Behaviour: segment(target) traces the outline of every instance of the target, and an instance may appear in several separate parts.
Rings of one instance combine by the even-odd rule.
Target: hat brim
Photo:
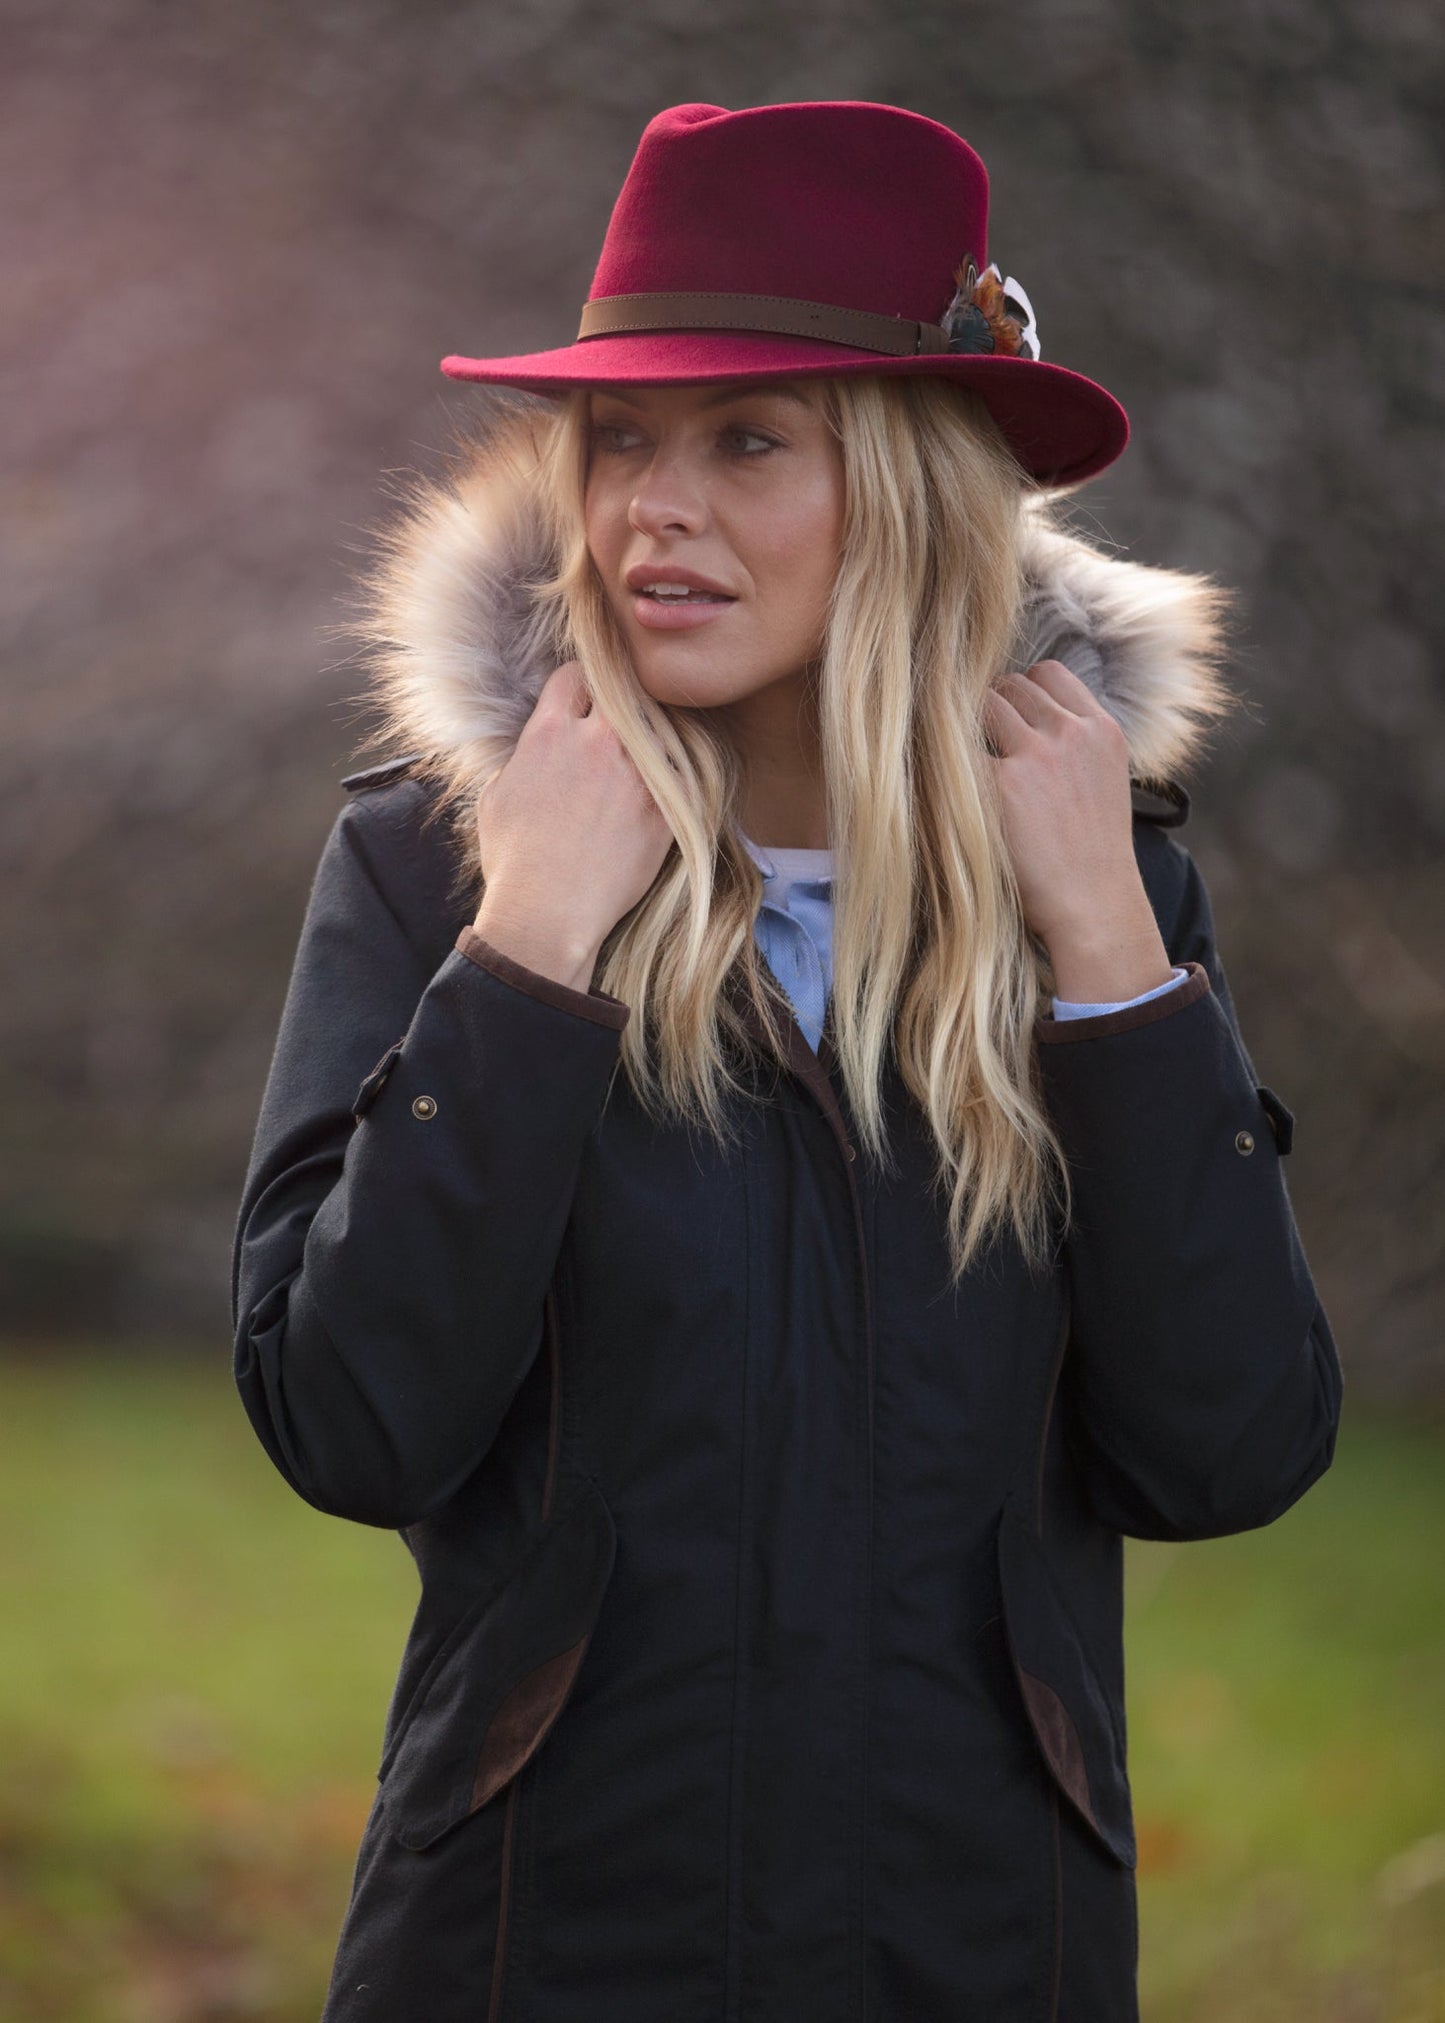
[[[831,375],[941,376],[970,385],[982,396],[1023,468],[1039,482],[1052,486],[1074,485],[1103,471],[1121,455],[1130,435],[1124,407],[1098,383],[1067,368],[1022,356],[942,352],[892,357],[812,339],[733,331],[680,330],[598,336],[565,347],[504,358],[444,357],[439,369],[451,379],[518,387],[545,395],[560,395],[579,385],[642,385]]]

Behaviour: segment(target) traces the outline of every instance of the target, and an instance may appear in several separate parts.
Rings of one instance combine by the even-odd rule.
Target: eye
[[[614,422],[603,422],[590,425],[588,432],[591,441],[595,447],[606,453],[615,452],[629,445],[624,444],[620,445],[614,439],[620,437],[625,437],[631,432],[626,424]]]
[[[727,445],[729,453],[746,460],[760,457],[783,446],[777,439],[759,430],[737,423],[725,425],[719,432],[719,440]],[[603,454],[624,454],[636,447],[639,439],[634,425],[622,422],[604,421],[589,424],[588,435],[590,443]]]
[[[762,456],[771,450],[780,448],[781,444],[775,439],[756,430],[750,429],[741,424],[734,424],[726,427],[722,432],[725,438],[739,439],[761,445],[761,449],[748,449],[741,452],[743,456],[749,458]]]

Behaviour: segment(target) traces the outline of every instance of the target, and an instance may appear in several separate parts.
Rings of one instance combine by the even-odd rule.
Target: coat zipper
[[[867,1925],[867,1862],[869,1839],[869,1785],[868,1712],[871,1681],[872,1578],[875,1427],[874,1418],[875,1363],[871,1293],[862,1202],[856,1178],[856,1148],[851,1141],[830,1073],[838,1061],[832,1040],[831,999],[826,1007],[818,1057],[811,1056],[820,1075],[816,1084],[806,1076],[832,1126],[843,1156],[853,1213],[863,1307],[867,1433],[865,1464],[864,1537],[862,1592],[862,1698],[860,1748],[858,1913],[855,1928],[857,1933],[858,2017],[865,2023],[869,2016]],[[806,1048],[807,1041],[795,1019],[792,1028]]]
[[[867,1428],[865,1487],[863,1596],[863,1713],[860,1746],[860,1832],[857,1930],[859,1993],[857,2013],[860,2023],[868,2023],[866,1876],[869,1769],[867,1739],[868,1684],[870,1667],[873,1512],[874,1418],[874,1355],[873,1324],[864,1219],[856,1175],[856,1151],[829,1071],[838,1063],[832,1037],[832,1002],[829,996],[818,1051],[815,1055],[786,998],[779,1008],[784,1063],[806,1087],[829,1124],[842,1155],[853,1215],[863,1310]],[[749,997],[743,993],[739,1008],[745,1025],[770,1048],[774,1040],[761,1023]]]

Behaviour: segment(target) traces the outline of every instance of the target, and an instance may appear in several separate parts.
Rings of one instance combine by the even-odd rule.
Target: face
[[[589,397],[589,459],[585,509],[588,547],[644,688],[659,701],[687,707],[719,707],[799,685],[821,645],[827,602],[838,565],[844,510],[841,452],[823,413],[819,382],[801,381],[593,389]],[[652,588],[658,580],[690,586],[685,600]]]

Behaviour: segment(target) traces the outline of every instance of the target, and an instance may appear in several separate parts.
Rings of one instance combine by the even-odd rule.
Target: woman
[[[986,173],[948,129],[894,107],[820,103],[746,110],[678,106],[649,124],[617,205],[577,342],[526,358],[442,361],[448,374],[511,387],[449,485],[422,484],[370,588],[384,762],[352,777],[312,890],[240,1212],[233,1283],[238,1388],[285,1479],[320,1511],[401,1531],[422,1576],[326,2008],[327,2021],[1114,2023],[1137,2014],[1135,1848],[1125,1754],[1120,1537],[1199,1539],[1271,1522],[1330,1465],[1341,1373],[1280,1171],[1293,1121],[1241,1045],[1198,868],[1173,835],[1189,804],[1176,778],[1229,701],[1218,671],[1224,592],[1206,580],[1109,558],[1064,529],[1049,494],[1103,470],[1125,444],[1123,410],[1094,382],[1042,361],[1028,298],[985,263]]]

